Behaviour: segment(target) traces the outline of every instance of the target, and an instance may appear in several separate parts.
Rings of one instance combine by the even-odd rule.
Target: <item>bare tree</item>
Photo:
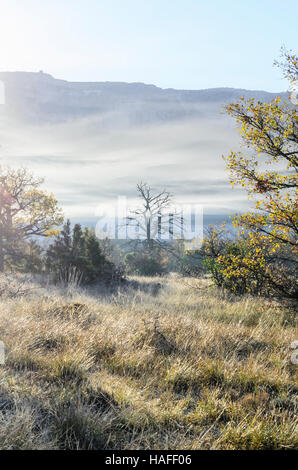
[[[127,225],[132,225],[136,226],[138,230],[139,238],[145,239],[147,247],[150,252],[153,250],[154,240],[160,246],[173,238],[174,231],[175,227],[181,227],[182,223],[182,218],[173,207],[173,195],[165,189],[156,191],[146,183],[141,182],[137,184],[137,189],[138,195],[141,200],[141,206],[130,211],[130,214],[127,218]]]

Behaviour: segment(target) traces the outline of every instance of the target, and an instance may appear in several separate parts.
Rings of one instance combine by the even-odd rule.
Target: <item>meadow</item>
[[[54,286],[35,280],[29,285],[28,290],[10,295],[0,292],[0,339],[5,343],[5,364],[0,366],[0,449],[204,449],[298,449],[297,416],[297,365],[291,363],[290,343],[298,338],[297,321],[294,312],[275,302],[249,296],[237,297],[213,286],[208,279],[169,277],[160,278],[131,277],[117,289],[112,290],[107,287]]]

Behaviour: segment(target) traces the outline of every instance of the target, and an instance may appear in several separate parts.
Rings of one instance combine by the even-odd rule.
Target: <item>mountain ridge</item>
[[[31,122],[50,122],[65,121],[70,119],[98,115],[102,116],[108,113],[115,113],[124,117],[128,124],[146,124],[152,122],[163,122],[200,116],[204,113],[217,116],[220,109],[229,102],[237,100],[242,96],[268,102],[277,96],[287,97],[287,93],[274,93],[261,90],[249,90],[230,87],[223,87],[192,90],[180,90],[172,88],[161,88],[153,84],[148,84],[140,82],[114,82],[110,81],[98,82],[74,82],[55,78],[51,75],[43,72],[0,72],[0,80],[4,84],[5,94],[5,103],[1,112],[11,117]]]
[[[55,81],[74,85],[78,84],[83,85],[111,84],[120,85],[142,85],[140,86],[155,88],[164,91],[187,92],[197,92],[213,90],[234,90],[252,92],[259,92],[269,94],[271,95],[282,94],[286,92],[271,92],[266,90],[252,89],[233,87],[231,86],[203,88],[194,89],[194,88],[189,89],[185,88],[161,87],[151,83],[142,82],[138,81],[129,82],[123,81],[113,81],[109,80],[99,81],[85,81],[67,80],[55,77],[51,74],[46,72],[41,71],[37,72],[19,71],[0,71],[0,79],[15,75],[22,76],[27,77],[26,76],[50,79]]]

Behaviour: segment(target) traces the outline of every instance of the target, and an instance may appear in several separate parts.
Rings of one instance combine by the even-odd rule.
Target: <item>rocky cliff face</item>
[[[37,73],[21,72],[1,72],[0,79],[4,84],[5,94],[5,105],[1,105],[1,113],[13,118],[30,122],[58,122],[90,116],[104,116],[108,118],[112,113],[116,123],[119,119],[122,123],[143,125],[142,124],[177,120],[200,117],[204,114],[208,116],[215,116],[219,114],[224,104],[237,100],[240,96],[251,97],[265,101],[271,100],[276,94],[260,91],[252,91],[229,88],[220,88],[188,91],[184,90],[162,89],[155,86],[140,83],[104,82],[70,82],[53,78],[51,75],[41,72]]]

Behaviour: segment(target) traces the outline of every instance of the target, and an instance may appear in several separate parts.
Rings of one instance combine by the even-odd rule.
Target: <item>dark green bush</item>
[[[53,274],[56,281],[74,282],[81,283],[91,283],[97,281],[113,281],[120,280],[123,276],[123,269],[118,268],[102,254],[99,242],[94,234],[93,230],[86,228],[83,231],[80,224],[76,224],[72,231],[69,219],[64,226],[61,232],[56,238],[53,244],[51,244],[46,253],[46,264],[47,270]]]

